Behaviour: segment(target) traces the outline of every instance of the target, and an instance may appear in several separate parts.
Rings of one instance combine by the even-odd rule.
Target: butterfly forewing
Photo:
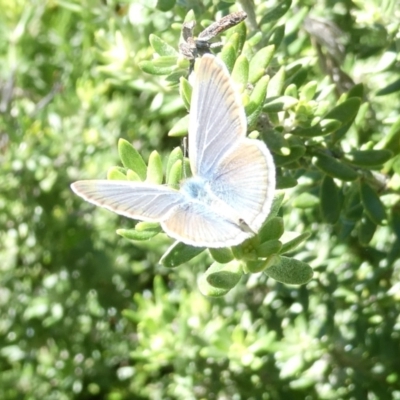
[[[221,159],[234,148],[238,140],[246,136],[246,119],[239,95],[235,92],[232,81],[226,68],[222,62],[215,57],[207,54],[197,61],[195,72],[195,80],[191,103],[189,122],[189,157],[193,173],[207,179],[217,167]]]
[[[148,184],[140,182],[117,181],[105,180],[89,180],[87,181],[78,181],[71,185],[73,191],[89,202],[110,210],[116,213],[130,218],[147,221],[160,222],[168,218],[172,209],[177,206],[184,203],[184,197],[182,193],[165,186]]]

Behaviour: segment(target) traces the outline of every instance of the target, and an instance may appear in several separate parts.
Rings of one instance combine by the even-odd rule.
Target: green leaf
[[[249,127],[253,126],[256,122],[263,108],[263,104],[265,99],[267,86],[269,81],[269,76],[263,76],[257,83],[252,92],[250,96],[249,101],[245,108],[245,110],[247,117],[247,122]]]
[[[182,174],[183,170],[182,165],[183,165],[182,160],[177,160],[173,166],[172,167],[170,173],[166,182],[168,185],[173,187],[178,186],[180,182],[182,179]]]
[[[344,204],[345,215],[347,219],[354,221],[360,220],[363,212],[363,208],[360,197],[360,193],[358,185],[352,185],[348,191],[346,192]]]
[[[157,235],[160,231],[155,230],[157,229],[150,230],[138,231],[134,229],[126,230],[128,229],[119,229],[115,232],[119,235],[129,240],[138,241],[143,241],[148,240],[153,237]]]
[[[252,31],[254,32],[250,32],[248,37],[246,41],[246,45],[250,46],[252,48],[256,47],[261,41],[263,37],[263,36],[262,32],[258,31],[256,32]]]
[[[119,167],[110,167],[107,174],[107,179],[110,180],[121,180],[125,181],[128,180],[127,176],[122,172],[121,171]]]
[[[336,143],[341,140],[350,128],[354,121],[357,115],[361,103],[361,99],[357,97],[349,98],[346,102],[339,105],[338,107],[342,106],[343,107],[335,110],[334,115],[337,115],[344,111],[344,117],[346,117],[347,121],[345,124],[342,120],[343,125],[333,133],[330,139],[331,139],[332,144]],[[346,108],[342,105],[350,101],[352,103],[346,114]],[[329,112],[326,117],[329,116]],[[359,103],[357,106],[357,102]]]
[[[378,142],[377,148],[382,149],[387,149],[391,151],[395,154],[398,154],[400,151],[400,116],[394,123],[391,127],[389,131],[379,143]]]
[[[267,98],[275,97],[276,96],[280,96],[282,93],[285,81],[285,75],[286,77],[285,68],[281,67],[278,71],[270,80],[267,90]],[[296,102],[298,101],[296,98]]]
[[[177,0],[157,0],[157,3],[156,8],[164,12],[172,10],[175,5],[176,1]]]
[[[298,99],[288,96],[280,96],[278,97],[268,97],[265,101],[263,109],[266,112],[279,112],[288,110],[295,106],[298,102]],[[271,80],[267,88],[267,93],[271,82]]]
[[[126,175],[128,180],[136,182],[140,182],[142,181],[136,172],[130,169],[128,169]]]
[[[400,91],[400,79],[398,79],[381,89],[376,92],[376,96],[381,96],[391,94]]]
[[[356,171],[335,158],[322,153],[318,153],[314,161],[314,165],[321,170],[330,176],[344,181],[352,181],[358,178],[358,175]]]
[[[150,155],[149,157],[146,182],[148,183],[161,185],[163,181],[163,177],[162,162],[161,158],[158,152],[154,150]]]
[[[225,44],[225,45],[229,43],[233,48],[235,52],[236,57],[238,56],[239,52],[240,43],[240,39],[238,33],[232,33],[228,38],[228,39]]]
[[[240,280],[243,274],[242,268],[242,264],[239,260],[234,260],[226,264],[222,264],[215,262],[206,270],[205,275],[207,282],[212,286],[221,289],[229,290],[236,286]]]
[[[161,56],[174,56],[176,59],[179,55],[178,52],[171,46],[157,36],[153,34],[150,34],[149,40],[153,50]]]
[[[386,220],[386,213],[385,208],[378,195],[363,179],[360,183],[360,193],[361,201],[364,207],[366,214],[370,217],[371,221],[378,225],[383,225]]]
[[[195,21],[196,19],[196,17],[195,13],[193,9],[190,9],[185,16],[184,21],[185,22]]]
[[[307,239],[310,237],[310,233],[306,232],[305,232],[284,243],[283,244],[281,249],[280,254],[284,254],[289,252],[295,249]]]
[[[223,48],[219,56],[220,56],[221,60],[224,62],[227,67],[227,68],[230,73],[232,71],[235,64],[236,58],[236,54],[235,47],[231,43],[227,43]]]
[[[275,48],[276,49],[279,47],[282,41],[285,37],[285,25],[283,24],[284,25],[277,26],[271,31],[270,36],[268,40],[269,45],[273,45]]]
[[[258,25],[261,27],[266,24],[269,24],[276,21],[282,17],[284,15],[285,15],[290,8],[292,1],[290,0],[285,0],[280,2],[274,7],[265,14]]]
[[[272,204],[271,209],[267,218],[264,224],[268,223],[269,221],[277,216],[280,209],[282,205],[285,195],[283,192],[279,192],[275,194]]]
[[[297,88],[294,84],[290,84],[285,88],[284,95],[287,96],[295,98],[297,98],[299,97],[298,93],[298,89]]]
[[[182,100],[183,99],[185,106],[188,110],[190,109],[190,105],[192,93],[192,88],[188,81],[185,77],[181,77],[180,80],[180,84],[179,89]]]
[[[289,148],[290,152],[287,156],[283,156],[278,154],[274,154],[274,159],[276,166],[281,166],[289,164],[298,160],[305,154],[306,150],[306,148],[302,145],[294,145]]]
[[[146,231],[157,231],[157,233],[161,232],[163,230],[162,229],[159,223],[155,222],[154,222],[141,221],[137,223],[135,227],[135,230],[139,232]]]
[[[348,91],[347,96],[348,98],[357,97],[361,99],[364,97],[364,85],[361,83],[355,85]]]
[[[280,260],[280,256],[274,255],[273,255],[264,260],[248,261],[247,261],[244,267],[245,272],[248,273],[258,273],[263,271],[269,268]]]
[[[286,82],[286,85],[293,84],[297,87],[301,87],[304,83],[306,80],[308,75],[309,69],[308,67],[304,67],[300,64],[298,64],[298,70],[291,75]]]
[[[182,118],[176,123],[175,124],[168,133],[168,136],[173,137],[181,137],[186,136],[188,132],[189,120],[189,115],[187,115]]]
[[[391,214],[391,226],[394,232],[398,239],[400,239],[400,202],[398,202],[392,207]]]
[[[168,268],[173,268],[178,266],[189,261],[201,253],[206,249],[202,247],[198,247],[190,246],[180,242],[175,242],[165,253],[160,260],[160,264]]]
[[[311,101],[314,97],[318,87],[318,82],[314,81],[310,81],[305,85],[301,88],[299,90],[299,96],[300,100],[307,101],[307,102]]]
[[[240,54],[246,41],[247,30],[246,25],[244,21],[242,21],[242,22],[231,28],[227,31],[227,33],[226,37],[227,37],[229,41],[231,37],[232,36],[237,36],[237,40],[236,37],[235,37],[236,47],[237,54]]]
[[[294,135],[309,138],[320,136],[324,136],[336,131],[342,125],[340,121],[330,119],[330,120],[325,119],[316,125],[306,128],[302,128],[298,127],[294,129],[291,133]]]
[[[213,259],[219,263],[223,264],[232,261],[234,258],[234,256],[231,249],[229,248],[209,248],[209,251]]]
[[[358,235],[359,241],[363,246],[367,246],[369,244],[373,237],[376,230],[377,226],[365,213],[361,219],[358,229]]]
[[[205,274],[201,275],[198,281],[198,287],[200,291],[204,296],[211,297],[221,297],[228,293],[230,289],[226,289],[218,288],[213,286],[208,283],[207,278]]]
[[[176,62],[177,60],[175,56],[175,61],[172,64],[172,60],[169,55],[168,57],[161,57],[158,59],[149,61],[150,60],[144,60],[139,62],[138,65],[141,70],[147,73],[154,75],[168,75],[175,71],[176,67]],[[163,58],[162,60],[159,59]]]
[[[266,133],[263,137],[266,143],[268,148],[273,152],[282,155],[289,154],[290,150],[289,149],[290,146],[288,141],[283,137],[283,134],[277,131],[273,130],[268,130],[267,135]]]
[[[169,184],[171,171],[177,161],[180,160],[182,163],[183,157],[183,153],[181,147],[175,147],[171,152],[168,158],[166,169],[166,180]]]
[[[143,182],[145,180],[147,172],[147,168],[145,163],[142,157],[132,145],[127,141],[121,138],[118,142],[118,150],[120,158],[123,164],[126,168],[130,169],[136,173],[140,178]]]
[[[320,202],[322,217],[327,223],[334,224],[338,221],[340,215],[341,209],[340,192],[333,179],[329,176],[325,175],[322,182],[320,193]]]
[[[275,46],[271,45],[261,49],[254,55],[250,61],[249,66],[249,83],[255,84],[260,78],[264,76],[266,69],[270,62],[274,54],[275,50]]]
[[[350,122],[354,120],[354,119],[357,114],[361,104],[361,100],[357,97],[353,97],[343,102],[335,107],[329,112],[324,116],[324,119],[332,119],[340,121],[343,125]]]
[[[231,76],[234,82],[240,85],[244,88],[247,84],[249,71],[249,65],[247,57],[246,58],[243,54],[237,58],[232,71]]]
[[[260,242],[261,243],[275,239],[279,239],[282,235],[284,231],[284,223],[282,218],[276,216],[272,218],[267,220],[267,221],[262,227],[258,233],[258,235]]]
[[[308,208],[312,208],[319,204],[319,198],[316,196],[310,193],[304,192],[299,195],[293,200],[292,205],[297,208],[305,209]]]
[[[281,241],[276,239],[272,239],[264,242],[260,245],[258,247],[256,250],[257,257],[264,258],[270,257],[270,256],[275,254],[279,254],[280,251],[282,247],[282,243]]]
[[[384,149],[380,150],[354,150],[350,152],[345,155],[346,160],[352,164],[363,167],[370,167],[379,166],[387,162],[393,155],[391,151]]]
[[[290,176],[285,176],[279,175],[278,177],[277,175],[276,189],[279,190],[277,189],[281,190],[295,187],[297,184],[298,183],[296,179]]]
[[[301,261],[291,258],[280,256],[280,262],[276,264],[265,270],[266,274],[277,281],[285,284],[300,285],[305,284],[311,280],[313,276],[313,271],[309,265]]]

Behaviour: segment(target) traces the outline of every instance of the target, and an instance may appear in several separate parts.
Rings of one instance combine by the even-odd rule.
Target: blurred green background
[[[57,0],[0,0],[0,92],[0,399],[400,399],[400,157],[400,36],[399,32],[400,8],[396,1],[257,1],[253,2],[174,0],[165,1]],[[287,185],[282,215],[286,229],[312,235],[293,255],[314,268],[314,278],[305,286],[284,286],[261,273],[247,276],[227,296],[216,299],[204,297],[197,288],[197,279],[210,263],[207,254],[175,269],[166,269],[157,263],[172,241],[161,235],[147,242],[132,243],[115,234],[117,228],[132,228],[133,222],[87,204],[72,193],[69,186],[74,180],[104,178],[109,167],[118,164],[117,141],[125,137],[146,159],[153,149],[165,155],[182,142],[179,138],[168,137],[169,130],[187,113],[177,87],[167,84],[164,76],[146,74],[137,64],[153,57],[148,35],[155,34],[177,49],[181,25],[188,10],[193,9],[198,20],[214,20],[242,7],[247,13],[248,38],[260,33],[259,45],[278,45],[269,69],[271,77],[284,67],[289,73],[299,64],[302,76],[287,82],[296,84],[300,93],[309,82],[330,93],[328,110],[355,83],[363,83],[362,105],[352,128],[332,140],[300,138],[308,150],[317,144],[346,154],[355,149],[389,149],[394,157],[381,165],[368,165],[359,173],[375,183],[373,194],[361,195],[357,188],[365,181],[335,183],[333,193],[338,205],[337,218],[330,216],[321,182],[329,186],[332,182],[312,164],[312,151],[295,163],[278,165],[280,174],[295,179],[296,185]],[[304,107],[284,116],[284,121],[298,121],[313,108],[305,100]],[[269,114],[276,127],[283,114]],[[281,124],[280,136],[290,132]]]

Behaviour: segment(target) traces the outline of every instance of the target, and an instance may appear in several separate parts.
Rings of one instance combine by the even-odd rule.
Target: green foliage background
[[[399,7],[396,1],[262,2],[176,1],[45,1],[0,1],[1,100],[0,105],[0,399],[223,399],[400,399],[400,217],[399,190],[400,184]],[[139,69],[139,63],[153,57],[148,36],[155,34],[176,48],[183,19],[192,8],[198,20],[214,20],[241,6],[248,12],[248,40],[262,32],[253,52],[272,43],[278,46],[266,73],[282,84],[275,93],[300,99],[296,106],[269,103],[263,109],[269,119],[265,139],[275,155],[287,199],[281,211],[286,230],[312,234],[294,256],[312,266],[315,277],[305,286],[285,286],[261,273],[245,276],[234,290],[218,300],[202,296],[196,282],[211,261],[205,253],[179,268],[167,269],[157,263],[172,241],[160,235],[149,241],[132,243],[115,234],[116,228],[132,228],[133,222],[86,204],[68,188],[74,180],[103,178],[110,166],[118,164],[117,141],[122,137],[134,144],[146,160],[153,149],[164,155],[180,144],[180,139],[168,137],[168,132],[187,112],[177,87],[166,84],[165,76],[150,75]],[[351,86],[351,80],[364,85],[352,89],[351,96],[361,99],[361,106],[353,124],[326,136],[284,135],[311,126],[320,105],[331,118],[343,118],[329,113]],[[342,31],[344,54],[338,71],[331,52],[337,39],[326,25],[321,36],[304,23],[306,14],[334,22]],[[364,156],[362,167],[348,158],[360,150],[390,150],[391,158],[377,164]],[[332,168],[321,160],[328,155],[358,174],[356,179],[337,179],[343,169]],[[282,148],[305,148],[303,155],[288,162]],[[277,79],[284,72],[287,80]]]

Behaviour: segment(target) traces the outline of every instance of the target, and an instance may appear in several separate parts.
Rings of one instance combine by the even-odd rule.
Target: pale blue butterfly
[[[237,245],[257,233],[269,213],[275,188],[275,170],[272,157],[264,142],[246,138],[247,127],[245,114],[239,94],[235,91],[234,84],[225,65],[213,55],[207,54],[196,62],[195,73],[189,120],[189,159],[193,176],[182,181],[179,190],[170,187],[142,182],[99,180],[78,181],[72,184],[73,191],[89,202],[130,218],[160,223],[163,230],[171,237],[187,244],[195,246],[217,248]]]

